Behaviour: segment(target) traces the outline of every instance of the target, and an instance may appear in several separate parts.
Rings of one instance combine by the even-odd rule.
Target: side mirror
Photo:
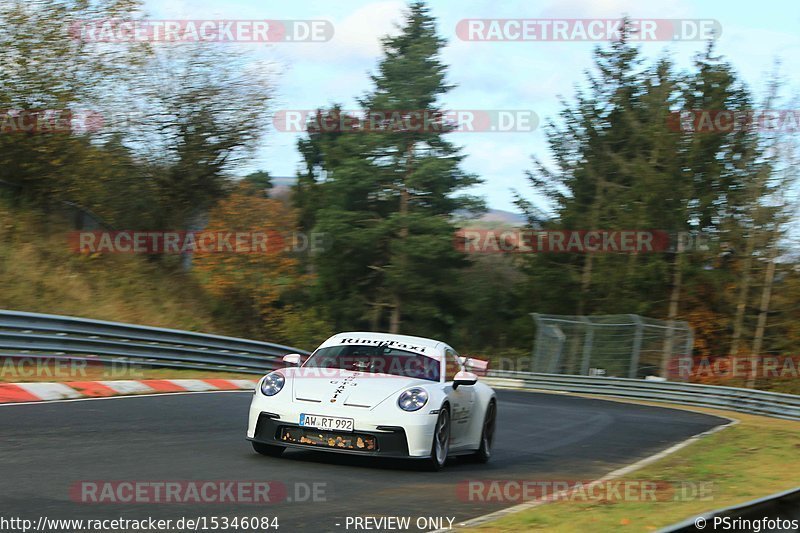
[[[471,372],[464,371],[460,371],[455,375],[453,385],[453,390],[457,389],[460,385],[475,385],[478,379],[477,375]]]
[[[299,354],[288,354],[282,357],[283,362],[287,363],[287,364],[295,366],[299,366],[302,360],[302,356]]]
[[[462,357],[462,363],[465,369],[474,373],[480,376],[484,376],[488,373],[489,360],[483,360],[471,357]]]

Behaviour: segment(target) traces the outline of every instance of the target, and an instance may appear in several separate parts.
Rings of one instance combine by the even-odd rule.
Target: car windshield
[[[440,379],[439,361],[427,356],[391,347],[370,345],[339,345],[317,349],[305,363],[304,367],[351,370],[362,372],[387,374],[436,381]]]

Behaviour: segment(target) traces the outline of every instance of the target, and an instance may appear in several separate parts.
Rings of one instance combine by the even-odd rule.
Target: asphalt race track
[[[498,431],[491,463],[482,465],[457,458],[439,473],[420,471],[413,462],[340,455],[316,451],[288,451],[280,459],[256,455],[245,438],[246,418],[251,393],[243,392],[116,398],[103,400],[0,406],[0,516],[32,518],[127,518],[131,519],[229,516],[278,516],[280,531],[345,531],[345,516],[390,515],[416,517],[455,517],[455,523],[506,507],[513,503],[468,502],[457,494],[458,483],[476,479],[590,480],[662,450],[675,443],[727,421],[715,417],[682,411],[553,394],[498,391]],[[70,487],[85,481],[277,480],[287,485],[289,501],[268,504],[192,503],[170,504],[88,504],[70,500]],[[324,482],[324,501],[305,501],[310,484]]]

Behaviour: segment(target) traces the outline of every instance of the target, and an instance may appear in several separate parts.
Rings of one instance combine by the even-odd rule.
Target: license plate
[[[309,414],[301,414],[299,424],[304,427],[337,431],[347,431],[352,432],[354,429],[354,420],[349,418],[334,417]]]

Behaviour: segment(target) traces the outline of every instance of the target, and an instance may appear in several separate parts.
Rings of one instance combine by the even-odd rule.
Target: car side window
[[[458,356],[453,350],[447,349],[445,353],[446,361],[445,375],[446,377],[445,381],[449,382],[454,380],[455,376],[458,372],[462,370],[461,365],[459,361]]]

